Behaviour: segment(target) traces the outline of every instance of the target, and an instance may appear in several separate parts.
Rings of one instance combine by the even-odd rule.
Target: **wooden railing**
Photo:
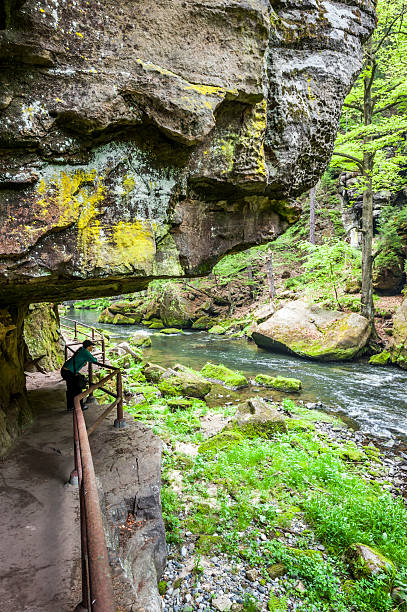
[[[69,319],[75,326],[64,326],[69,333],[75,332],[73,340],[66,343],[64,356],[68,358],[70,352],[74,352],[82,342],[78,336],[82,334],[101,346],[101,351],[94,354],[102,356],[102,361],[89,365],[89,383],[88,388],[74,397],[73,428],[75,467],[71,474],[70,483],[79,485],[80,509],[81,549],[82,583],[82,602],[77,606],[76,611],[101,612],[115,612],[116,608],[114,601],[113,589],[105,537],[94,468],[89,442],[89,437],[115,407],[118,414],[113,424],[118,430],[126,425],[123,415],[123,399],[122,376],[120,369],[105,363],[105,338],[93,328]],[[91,425],[87,429],[82,409],[81,400],[92,398],[95,390],[100,390],[114,399]],[[93,366],[110,371],[98,381],[93,382]],[[106,387],[112,380],[116,380],[115,391]],[[81,330],[81,326],[86,328],[86,333]]]

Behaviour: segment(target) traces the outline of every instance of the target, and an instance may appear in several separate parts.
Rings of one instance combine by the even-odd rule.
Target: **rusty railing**
[[[81,544],[82,587],[82,602],[77,606],[76,611],[101,612],[115,612],[116,608],[114,601],[113,589],[108,556],[94,468],[89,441],[89,437],[114,408],[118,409],[114,425],[118,429],[124,427],[122,377],[121,370],[105,363],[105,339],[94,328],[84,325],[90,332],[83,332],[77,327],[83,325],[75,323],[74,327],[66,326],[67,331],[74,332],[74,340],[65,345],[65,357],[68,358],[68,351],[74,352],[82,342],[78,338],[78,334],[82,334],[101,345],[101,352],[94,355],[102,355],[103,363],[88,364],[111,371],[97,382],[93,382],[93,369],[89,368],[89,387],[74,398],[73,429],[75,467],[71,474],[70,483],[79,485]],[[88,429],[86,425],[81,404],[82,400],[92,397],[97,388],[112,397],[113,401]],[[106,386],[116,378],[115,392]]]
[[[105,536],[104,531],[95,474],[86,426],[80,402],[81,396],[85,396],[86,391],[75,397],[73,418],[74,438],[75,468],[79,487],[80,509],[81,548],[82,584],[82,602],[76,608],[77,612],[84,610],[95,612],[115,612],[115,607],[112,582]]]

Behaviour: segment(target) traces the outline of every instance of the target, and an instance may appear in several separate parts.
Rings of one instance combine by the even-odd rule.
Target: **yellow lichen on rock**
[[[123,265],[131,269],[138,266],[144,266],[153,262],[156,251],[153,222],[147,220],[138,220],[131,222],[119,222],[113,229],[114,265]]]

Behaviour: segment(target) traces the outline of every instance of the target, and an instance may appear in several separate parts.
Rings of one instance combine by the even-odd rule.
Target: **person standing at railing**
[[[82,391],[87,385],[86,377],[80,373],[80,371],[86,363],[97,363],[96,357],[92,355],[91,351],[95,345],[91,340],[85,340],[82,345],[63,365],[61,369],[61,377],[65,380],[67,388],[66,394],[67,402],[67,411],[71,413],[74,409],[74,397],[82,392]],[[81,402],[82,410],[86,409],[86,405],[84,406],[82,400]]]

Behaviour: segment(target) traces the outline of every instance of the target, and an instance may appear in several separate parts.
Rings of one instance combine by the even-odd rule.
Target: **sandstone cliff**
[[[116,293],[144,286],[147,278],[204,273],[225,252],[272,238],[280,233],[297,214],[291,199],[316,182],[330,155],[343,99],[360,67],[361,43],[375,25],[373,0],[321,1],[211,0],[101,1],[85,4],[69,0],[7,0],[0,9],[0,61],[2,65],[0,103],[0,271],[1,303],[24,302]]]

